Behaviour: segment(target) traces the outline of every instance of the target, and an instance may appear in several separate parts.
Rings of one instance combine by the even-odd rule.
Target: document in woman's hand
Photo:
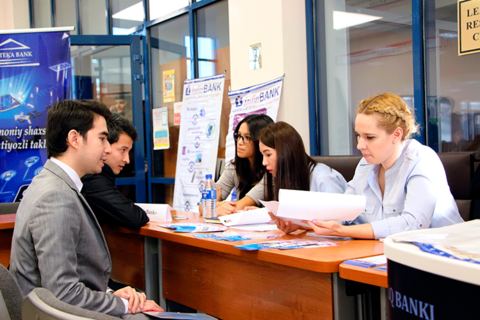
[[[366,200],[364,196],[358,195],[303,191],[295,190],[280,189],[279,194],[279,207],[276,215],[287,221],[300,225],[310,227],[301,220],[312,221],[313,219],[326,221],[331,220],[346,221],[353,220],[365,210]]]

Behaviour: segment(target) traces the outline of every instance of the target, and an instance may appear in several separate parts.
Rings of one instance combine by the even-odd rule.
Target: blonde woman
[[[368,239],[379,239],[398,232],[433,227],[439,227],[463,222],[447,182],[444,168],[437,154],[430,148],[407,138],[418,129],[414,117],[405,102],[397,95],[390,93],[384,93],[362,101],[357,111],[355,126],[357,137],[357,146],[363,156],[356,169],[354,178],[348,184],[348,188],[345,193],[362,195],[366,196],[366,207],[364,212],[353,221],[341,223],[334,221],[314,221],[307,222],[317,234],[340,236]],[[276,222],[281,231],[290,232],[298,228],[277,218]]]

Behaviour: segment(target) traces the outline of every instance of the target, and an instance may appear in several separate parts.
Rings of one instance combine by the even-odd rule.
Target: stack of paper
[[[268,202],[262,201],[262,204],[272,213],[286,221],[307,227],[311,227],[302,221],[322,220],[325,221],[331,220],[346,221],[353,220],[364,211],[366,202],[365,196],[357,195],[316,192],[294,190],[280,189],[279,194],[279,202],[273,201]]]
[[[244,211],[224,216],[220,216],[219,218],[223,225],[239,229],[254,231],[265,231],[276,230],[277,228],[275,224],[270,223],[271,219],[266,209],[262,208],[260,209]]]

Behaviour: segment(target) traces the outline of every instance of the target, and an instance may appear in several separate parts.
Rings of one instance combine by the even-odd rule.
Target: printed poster
[[[180,125],[181,121],[181,115],[182,103],[180,102],[176,102],[178,103],[174,103],[174,125]]]
[[[229,118],[229,127],[226,139],[226,147],[225,166],[235,159],[235,145],[233,137],[233,134],[239,122],[249,115],[254,114],[264,114],[270,116],[274,122],[277,116],[284,76],[267,82],[242,89],[233,91],[230,91],[228,95],[231,102],[231,112]]]
[[[154,149],[155,150],[169,149],[169,137],[168,114],[168,107],[163,107],[161,108],[157,108],[152,110],[153,115],[152,117],[153,121]]]
[[[201,200],[201,191],[205,183],[206,174],[214,174],[217,159],[221,113],[223,97],[225,74],[205,78],[189,80],[185,80],[184,85],[183,100],[178,148],[174,194],[173,209],[177,210],[198,212],[198,208]]]
[[[175,100],[175,70],[169,70],[163,72],[163,92],[164,102],[174,102]]]
[[[24,192],[33,178],[39,173],[47,159],[45,137],[47,114],[50,105],[58,101],[70,98],[71,90],[70,39],[69,31],[37,32],[33,28],[31,33],[0,33],[0,202],[7,202],[20,201]]]

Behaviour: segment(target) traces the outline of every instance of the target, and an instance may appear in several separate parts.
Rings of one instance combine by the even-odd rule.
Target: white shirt
[[[60,167],[70,178],[73,181],[77,188],[80,193],[83,186],[83,184],[79,176],[76,171],[61,161],[51,156],[50,160]]]
[[[340,173],[326,165],[321,163],[317,163],[310,175],[310,191],[318,192],[339,193],[344,193],[348,186],[345,179]]]
[[[368,164],[366,160],[362,159],[357,166],[354,177],[348,184],[347,194],[356,194],[366,196],[366,207],[363,213],[349,224],[358,224],[371,223],[376,240],[398,232],[433,227],[440,227],[463,222],[454,199],[449,188],[444,168],[437,154],[431,148],[422,145],[415,140],[409,140],[404,142],[402,153],[391,168],[385,172],[385,187],[383,199],[378,181],[380,164],[374,165]]]

